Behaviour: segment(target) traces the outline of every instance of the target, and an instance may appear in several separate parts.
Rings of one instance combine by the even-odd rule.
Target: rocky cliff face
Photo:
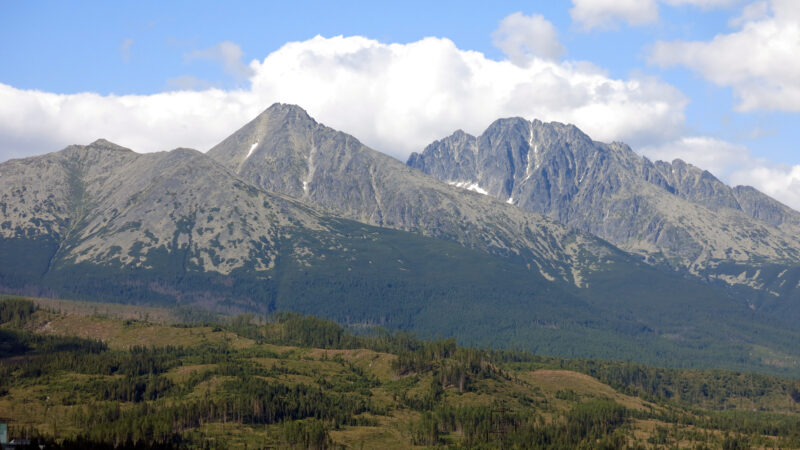
[[[87,146],[72,146],[60,152],[32,158],[11,161],[0,165],[0,238],[48,238],[60,243],[52,262],[71,263],[91,262],[145,268],[151,266],[147,255],[153,251],[184,252],[186,266],[225,274],[246,265],[256,270],[266,270],[274,266],[277,250],[276,240],[298,228],[315,230],[324,229],[314,212],[285,198],[265,192],[246,183],[203,154],[194,150],[182,149],[152,154],[139,154],[101,140]]]
[[[317,123],[301,108],[291,105],[273,105],[258,117],[208,152],[210,156],[255,185],[325,207],[345,216],[363,222],[450,240],[495,254],[517,256],[549,278],[568,280],[580,285],[583,272],[598,267],[599,262],[615,253],[615,249],[592,236],[574,231],[538,214],[524,211],[485,196],[444,185],[388,156],[368,148],[351,136]]]
[[[663,264],[713,278],[719,275],[708,271],[724,263],[747,264],[773,263],[792,266],[800,264],[800,244],[798,222],[800,214],[751,188],[730,188],[708,172],[680,161],[652,163],[621,143],[606,144],[593,141],[574,126],[513,118],[497,120],[480,136],[474,137],[460,131],[425,148],[423,152],[412,154],[406,164],[449,184],[470,188],[527,210],[537,212],[576,228],[600,236],[627,251],[640,254],[653,264]],[[736,282],[724,273],[725,282],[759,284],[751,277],[745,276]]]

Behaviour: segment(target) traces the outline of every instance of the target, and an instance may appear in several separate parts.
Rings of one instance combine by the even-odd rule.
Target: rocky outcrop
[[[200,270],[224,273],[248,265],[257,270],[266,270],[273,266],[277,253],[276,239],[298,228],[322,229],[315,214],[304,206],[251,186],[197,150],[183,149],[151,154],[139,154],[102,140],[86,146],[72,146],[60,152],[32,158],[11,161],[0,165],[0,201],[2,205],[0,238],[51,238],[61,243],[53,260],[68,263],[91,262],[141,268],[151,266],[147,254],[157,250],[186,253],[186,264]]]
[[[742,187],[730,188],[708,172],[679,160],[654,163],[636,154],[625,144],[596,142],[572,125],[511,118],[496,120],[478,138],[459,131],[426,147],[423,152],[411,154],[407,164],[446,183],[464,186],[478,186],[490,196],[606,239],[624,250],[642,255],[651,263],[662,264],[714,279],[713,269],[724,263],[800,265],[800,214],[751,188]]]
[[[354,137],[319,124],[297,106],[276,104],[208,152],[211,157],[257,186],[329,208],[346,217],[367,223],[450,240],[495,254],[518,256],[548,277],[569,280],[579,284],[580,272],[587,270],[617,251],[594,236],[572,230],[540,215],[515,208],[491,197],[444,185],[390,157],[366,147]]]

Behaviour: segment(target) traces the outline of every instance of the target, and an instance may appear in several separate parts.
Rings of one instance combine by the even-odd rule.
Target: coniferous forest
[[[666,369],[621,362],[553,358],[520,351],[461,347],[453,339],[421,340],[410,334],[373,328],[349,329],[323,319],[291,313],[222,317],[196,310],[171,310],[44,301],[5,296],[0,303],[0,420],[9,423],[10,437],[25,438],[49,448],[680,448],[800,448],[800,381],[742,372]]]

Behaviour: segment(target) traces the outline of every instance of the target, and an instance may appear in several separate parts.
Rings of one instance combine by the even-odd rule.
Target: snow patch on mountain
[[[256,142],[252,144],[246,157],[245,160],[249,159],[252,154],[259,144],[259,142]]]
[[[447,184],[454,186],[476,192],[484,195],[488,195],[488,191],[480,187],[477,182],[465,181],[451,181]]]

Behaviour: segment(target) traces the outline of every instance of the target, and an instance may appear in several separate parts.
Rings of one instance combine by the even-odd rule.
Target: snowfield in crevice
[[[468,190],[476,192],[484,195],[488,195],[488,191],[480,187],[477,182],[463,181],[452,181],[448,183],[449,185]]]

